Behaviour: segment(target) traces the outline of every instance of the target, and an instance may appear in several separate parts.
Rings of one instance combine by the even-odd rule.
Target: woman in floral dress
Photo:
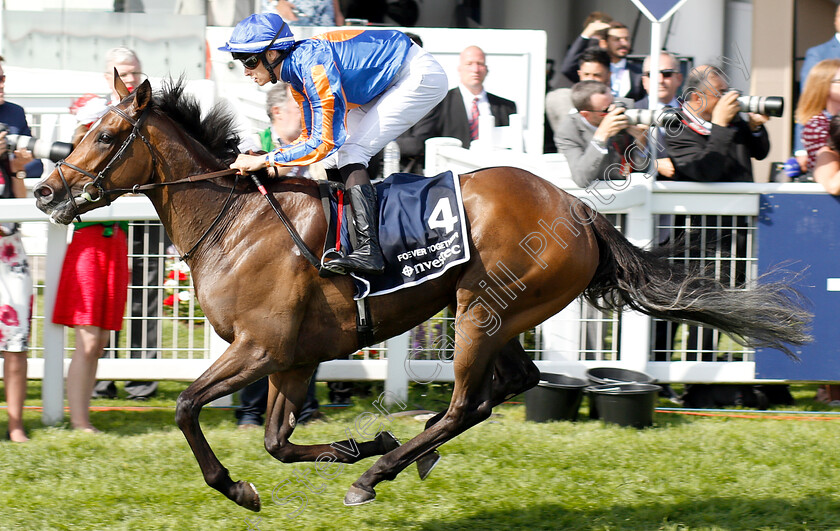
[[[0,352],[4,356],[3,375],[9,423],[6,438],[16,442],[27,442],[28,438],[24,430],[22,415],[26,392],[27,354],[30,331],[30,321],[32,290],[32,280],[27,259],[16,224],[3,222],[0,226]],[[5,199],[25,196],[24,180],[14,177],[7,164],[0,164],[0,199]]]

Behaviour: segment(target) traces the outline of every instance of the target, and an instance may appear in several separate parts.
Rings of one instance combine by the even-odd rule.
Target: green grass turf
[[[200,420],[210,443],[235,480],[252,480],[262,495],[263,511],[259,514],[242,509],[205,485],[186,441],[174,423],[174,399],[186,384],[162,381],[160,397],[142,404],[125,400],[94,400],[93,406],[158,406],[166,409],[92,412],[92,420],[104,433],[96,435],[72,432],[65,427],[40,427],[40,410],[27,410],[25,418],[32,440],[29,444],[0,443],[0,530],[82,529],[90,530],[351,529],[482,530],[486,529],[679,530],[785,530],[840,529],[840,501],[835,444],[840,421],[715,418],[656,413],[654,428],[641,430],[604,425],[598,421],[527,423],[523,404],[506,404],[496,408],[494,416],[441,447],[442,461],[426,481],[420,482],[413,465],[392,481],[379,484],[375,503],[349,509],[341,504],[346,488],[373,463],[372,459],[346,466],[334,479],[319,479],[313,463],[282,464],[264,452],[261,430],[237,430],[230,409],[205,409]],[[372,396],[355,398],[350,408],[321,408],[325,418],[297,428],[293,440],[302,444],[343,440],[359,414],[376,411],[371,402],[379,390],[375,385]],[[296,472],[307,475],[318,492],[305,492],[307,506],[294,518],[286,516],[300,507],[295,502],[282,507],[272,501],[272,490]],[[448,385],[414,386],[406,409],[441,409],[448,399]],[[403,441],[422,430],[422,421],[410,415],[394,417],[389,425]],[[799,386],[794,410],[831,410],[812,403],[815,386]],[[39,382],[31,382],[29,406],[38,404]],[[319,398],[326,403],[326,387],[319,383]],[[6,432],[5,416],[0,412],[0,430]],[[287,496],[294,488],[278,489]]]

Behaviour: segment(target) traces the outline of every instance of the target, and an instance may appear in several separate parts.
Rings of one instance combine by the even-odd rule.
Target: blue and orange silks
[[[280,78],[291,85],[293,96],[302,110],[302,133],[297,140],[272,152],[270,156],[276,165],[292,166],[307,165],[319,161],[333,153],[343,144],[347,136],[345,117],[347,110],[367,103],[386,90],[403,64],[412,42],[404,33],[393,30],[336,30],[299,42],[293,51],[283,62]]]

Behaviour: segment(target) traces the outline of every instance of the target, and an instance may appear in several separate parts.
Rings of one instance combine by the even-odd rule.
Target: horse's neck
[[[182,254],[190,250],[221,213],[230,194],[230,185],[220,178],[205,182],[172,185],[159,188],[149,195],[165,228],[177,250]],[[169,143],[161,154],[165,161],[158,169],[162,182],[182,180],[188,176],[204,174],[223,169],[215,159],[201,149],[196,149],[194,140],[185,135],[177,141]],[[234,192],[231,202],[241,203],[245,198]],[[227,212],[222,215],[221,226],[231,213]]]

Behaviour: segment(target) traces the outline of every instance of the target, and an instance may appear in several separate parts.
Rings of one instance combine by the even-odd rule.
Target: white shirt
[[[578,119],[589,129],[594,133],[597,129],[597,127],[593,125],[587,120],[577,111],[575,109],[574,114],[577,114]],[[602,146],[593,139],[589,143],[598,150],[602,155],[606,155],[608,152],[607,148]]]
[[[629,93],[632,87],[630,76],[630,72],[627,66],[627,59],[625,58],[617,62],[610,62],[611,80],[611,91],[615,97],[622,97]]]
[[[466,112],[469,121],[473,100],[477,97],[479,98],[478,105],[479,116],[487,115],[489,116],[493,116],[490,106],[486,91],[482,90],[480,94],[476,95],[471,92],[463,85],[459,85],[460,92],[463,99]]]

